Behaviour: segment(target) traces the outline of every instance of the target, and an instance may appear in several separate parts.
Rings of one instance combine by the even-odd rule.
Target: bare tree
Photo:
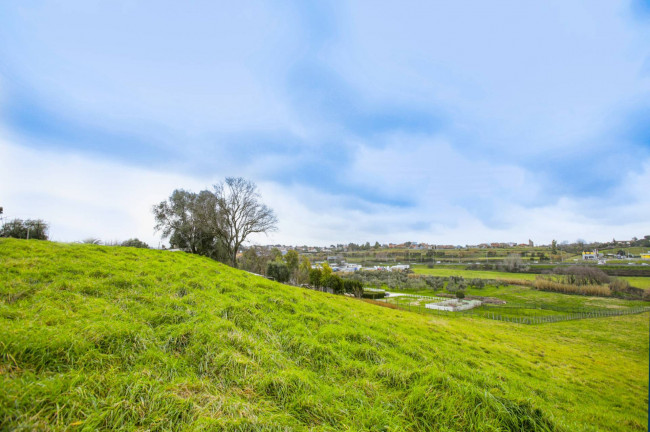
[[[267,233],[276,229],[277,220],[272,210],[260,202],[260,196],[254,183],[242,178],[226,178],[225,182],[214,185],[213,191],[205,190],[198,193],[175,189],[169,199],[152,207],[156,222],[155,230],[162,232],[163,238],[169,237],[171,246],[182,248],[190,252],[208,256],[236,267],[236,255],[242,244],[249,235],[255,233]]]
[[[254,183],[241,177],[233,178],[229,177],[223,182],[214,186],[214,194],[218,208],[218,217],[212,222],[216,222],[216,229],[225,243],[232,267],[237,267],[236,256],[241,245],[250,234],[259,233],[267,233],[276,230],[277,219],[272,209],[260,202],[260,196]]]

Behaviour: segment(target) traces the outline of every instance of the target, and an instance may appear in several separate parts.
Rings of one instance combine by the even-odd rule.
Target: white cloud
[[[447,204],[441,207],[422,194],[420,205],[403,208],[377,204],[365,205],[361,211],[348,205],[357,198],[326,193],[300,185],[284,186],[271,182],[259,182],[263,201],[276,211],[279,221],[279,231],[268,236],[252,237],[251,242],[259,244],[321,244],[374,241],[386,242],[414,240],[441,243],[464,244],[488,241],[525,241],[530,238],[537,242],[548,242],[552,239],[565,240],[585,239],[604,240],[612,236],[620,239],[647,234],[650,211],[650,161],[646,161],[642,173],[628,174],[621,188],[612,195],[627,198],[619,203],[604,199],[579,200],[563,198],[551,205],[540,207],[527,207],[504,201],[494,217],[503,221],[504,228],[487,227],[478,217],[459,205]],[[51,222],[51,236],[53,240],[73,241],[92,236],[107,240],[122,240],[135,236],[157,246],[159,239],[153,232],[152,205],[167,198],[173,189],[182,188],[198,191],[218,181],[220,177],[202,178],[163,173],[77,155],[27,149],[0,139],[0,205],[4,205],[6,217],[41,218]],[[462,184],[472,190],[464,192],[469,197],[485,185],[498,184],[502,172],[498,167],[476,179],[465,179]],[[375,172],[365,171],[386,186],[391,179],[381,178],[379,170]],[[426,184],[426,189],[443,187],[431,176],[432,181]],[[405,184],[417,191],[417,182],[425,178],[416,176],[416,180]],[[481,163],[459,160],[471,170]],[[360,167],[369,162],[362,152],[358,161]],[[389,147],[383,155],[397,157]],[[425,160],[416,170],[428,166]],[[473,181],[482,181],[482,185],[473,185]],[[525,190],[525,182],[517,186]]]
[[[200,189],[210,183],[192,178],[107,162],[73,154],[60,154],[50,151],[28,149],[10,144],[5,140],[0,140],[0,197],[7,218],[42,218],[51,224],[50,232],[52,240],[75,241],[90,237],[98,237],[105,241],[120,240],[137,237],[156,246],[159,240],[153,233],[154,220],[151,211],[152,205],[167,198],[174,188]]]

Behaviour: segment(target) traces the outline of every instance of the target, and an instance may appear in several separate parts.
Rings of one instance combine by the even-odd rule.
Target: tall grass
[[[611,288],[607,285],[575,285],[558,282],[542,277],[538,277],[533,283],[533,287],[538,290],[545,291],[556,292],[566,294],[573,294],[593,296],[611,296]]]
[[[534,431],[643,430],[646,426],[645,391],[647,387],[647,318],[633,316],[592,323],[562,323],[542,331],[495,322],[422,316],[367,304],[361,301],[274,283],[197,256],[152,250],[0,239],[0,430],[301,431],[363,430]]]

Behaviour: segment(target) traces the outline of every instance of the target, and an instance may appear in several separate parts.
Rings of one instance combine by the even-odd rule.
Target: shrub
[[[363,293],[363,283],[357,280],[347,279],[343,281],[343,291],[346,293],[352,294],[356,297],[361,297]]]
[[[500,269],[507,272],[519,272],[528,270],[528,266],[524,264],[519,254],[512,254],[507,257],[504,260],[500,265]]]
[[[567,267],[556,267],[552,273],[557,276],[555,278],[557,282],[575,285],[584,285],[605,284],[610,282],[610,277],[604,272],[598,268],[587,266],[571,266]]]
[[[343,287],[344,289],[343,280],[337,275],[330,274],[321,276],[321,286],[331,289],[335,294],[339,294],[343,293]]]
[[[149,248],[148,244],[136,238],[132,238],[134,239],[129,239],[121,243],[120,246],[126,247],[145,248]]]
[[[19,219],[14,219],[3,224],[0,230],[0,237],[9,237],[21,239],[31,239],[48,240],[48,235],[47,233],[49,228],[48,224],[42,220],[38,219],[34,220],[29,219],[25,220]]]
[[[465,280],[462,276],[450,276],[449,281],[447,285],[447,291],[449,292],[453,292],[460,291],[466,289],[467,285],[467,283]]]
[[[628,282],[624,280],[620,279],[612,279],[609,285],[611,291],[613,296],[631,299],[642,299],[646,300],[650,297],[650,293],[648,291],[638,288],[630,286]]]
[[[462,299],[465,298],[465,292],[461,290],[460,290],[456,292],[456,296],[458,299]]]
[[[445,279],[441,277],[432,277],[430,276],[425,278],[425,282],[429,287],[435,291],[438,291],[443,289],[444,287]]]
[[[321,286],[321,279],[322,273],[321,269],[317,268],[315,269],[310,269],[309,272],[309,284],[317,288]]]
[[[477,278],[473,278],[468,281],[468,286],[478,289],[483,289],[485,286],[485,282],[483,279]]]
[[[267,276],[274,278],[277,282],[286,282],[289,280],[290,274],[288,266],[283,262],[273,261],[268,263],[267,270]]]
[[[386,292],[377,291],[379,292],[371,291],[366,291],[368,292],[363,292],[362,297],[363,298],[377,299],[386,297]]]

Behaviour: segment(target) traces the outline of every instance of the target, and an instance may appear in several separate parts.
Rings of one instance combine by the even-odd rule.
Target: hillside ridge
[[[0,429],[36,430],[320,430],[455,430],[459,431],[510,430],[644,430],[648,372],[647,315],[558,324],[535,328],[464,318],[455,319],[435,318],[379,307],[353,299],[279,284],[195,255],[130,248],[0,239],[0,389]]]

